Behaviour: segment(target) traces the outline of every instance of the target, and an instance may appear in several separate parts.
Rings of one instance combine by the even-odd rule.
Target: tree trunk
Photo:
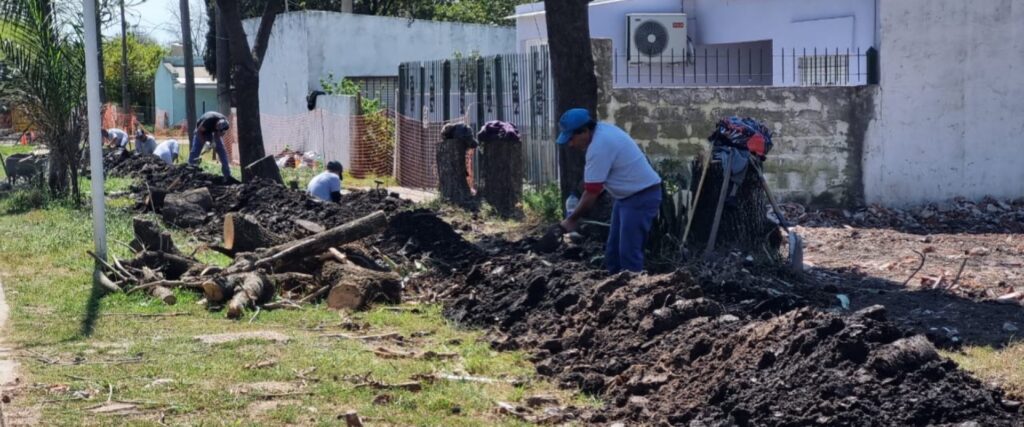
[[[230,82],[231,69],[230,62],[230,54],[227,39],[228,35],[224,25],[222,14],[219,5],[214,4],[215,31],[216,35],[215,50],[216,77],[219,111],[223,114],[230,115],[232,105],[231,101]]]
[[[100,100],[101,105],[107,102],[105,87],[104,65],[102,43],[102,35],[97,33],[98,54],[98,69],[99,73],[98,77],[99,81],[98,81]],[[95,20],[97,31],[103,28],[101,20],[101,14],[103,3],[101,0],[95,0]]]
[[[235,91],[238,145],[240,164],[248,165],[261,159],[266,155],[264,147],[260,119],[259,86],[259,69],[266,51],[272,27],[283,2],[279,0],[271,0],[267,2],[251,51],[242,24],[242,19],[237,0],[217,0],[223,15],[223,22],[228,34],[230,56],[233,70],[232,81]],[[280,177],[268,176],[256,176],[248,169],[242,169],[242,182],[248,182],[257,177],[278,181]]]
[[[306,238],[273,247],[261,252],[261,259],[255,263],[255,267],[267,266],[276,270],[292,261],[298,261],[305,257],[318,255],[332,248],[375,234],[383,230],[387,225],[386,215],[380,210],[369,215]]]
[[[286,238],[272,232],[261,226],[253,216],[236,213],[230,213],[224,216],[223,233],[223,247],[233,253],[244,252],[251,252],[263,248],[271,247],[285,242]]]
[[[275,290],[273,284],[266,275],[255,273],[247,273],[242,275],[235,288],[234,293],[227,305],[227,310],[226,314],[228,318],[235,319],[240,318],[246,308],[251,308],[271,300],[275,294]]]
[[[209,190],[205,187],[198,188],[179,193],[172,193],[167,195],[164,200],[162,208],[160,212],[163,219],[169,223],[185,228],[193,227],[204,224],[206,221],[207,215],[211,210],[213,206],[213,200]]]
[[[439,191],[441,199],[459,205],[463,204],[472,199],[467,179],[468,175],[466,161],[466,153],[471,147],[473,141],[464,139],[451,138],[444,140],[440,143],[436,154]]]
[[[517,206],[521,200],[524,175],[524,169],[522,157],[522,144],[519,139],[504,139],[500,140],[481,141],[481,173],[484,185],[482,192],[483,197],[501,216],[510,217],[519,214],[519,210]]]
[[[385,273],[362,268],[352,264],[327,261],[318,273],[319,280],[323,283],[334,283],[327,297],[328,308],[337,309],[364,310],[372,303],[400,304],[402,288],[400,278],[395,273]]]
[[[195,94],[194,71],[190,16],[188,0],[179,0],[179,4],[181,17],[181,26],[184,60],[185,76],[186,80],[185,87],[185,102],[189,141],[192,141],[197,118],[195,106]]]
[[[720,253],[729,250],[738,250],[759,258],[768,254],[772,261],[778,260],[782,239],[778,226],[767,218],[768,200],[754,168],[748,166],[743,183],[735,191],[733,199],[723,207],[715,246]],[[691,246],[697,253],[704,251],[708,242],[723,181],[721,162],[716,160],[711,162],[700,193],[697,197],[697,203],[687,244]],[[699,156],[692,164],[691,192],[696,193],[700,178],[703,161]]]
[[[166,287],[160,286],[154,286],[149,288],[148,292],[150,296],[161,301],[167,305],[176,305],[176,297],[172,291]]]
[[[128,114],[130,110],[130,101],[128,87],[128,61],[127,36],[125,16],[125,0],[120,0],[121,36],[122,38],[121,43],[122,59],[121,63],[122,71],[121,85],[122,99],[122,114]],[[130,123],[122,124],[126,130],[130,128]]]
[[[169,232],[162,230],[156,222],[140,217],[133,217],[133,229],[135,238],[130,245],[134,249],[142,251],[150,250],[175,254],[180,254],[179,250],[177,249]]]
[[[597,106],[598,88],[590,38],[588,16],[588,0],[545,0],[545,16],[548,33],[551,66],[553,77],[555,105],[554,117],[558,118],[566,111],[573,108],[584,108],[594,114]],[[566,145],[559,147],[559,176],[561,196],[563,201],[572,193],[582,194],[582,184],[585,153],[571,149]]]
[[[273,181],[281,185],[284,185],[283,179],[281,175],[275,159],[273,155],[267,155],[262,158],[250,164],[242,163],[247,165],[243,169],[243,176],[247,171],[250,177],[259,177],[259,178]]]

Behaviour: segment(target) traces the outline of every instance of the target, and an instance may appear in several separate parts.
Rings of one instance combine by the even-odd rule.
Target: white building
[[[868,49],[877,45],[877,0],[599,0],[589,3],[589,25],[592,38],[611,38],[617,59],[615,68],[616,86],[700,84],[759,85],[848,84],[861,83],[866,72],[862,59]],[[629,44],[627,14],[686,13],[686,40],[675,40],[666,51],[646,64],[631,64],[625,59]],[[517,50],[524,52],[535,46],[546,44],[547,34],[543,2],[519,5],[511,18],[516,20]],[[685,63],[680,59],[687,53],[692,56]]]
[[[260,75],[260,93],[261,111],[267,114],[282,115],[298,114],[306,111],[306,97],[311,91],[321,89],[321,80],[332,74],[335,80],[345,77],[352,79],[387,97],[394,92],[400,62],[450,57],[454,55],[478,53],[484,55],[515,51],[515,29],[497,26],[420,20],[320,11],[302,11],[282,14],[275,21]],[[251,40],[258,26],[259,18],[245,21],[245,28]]]

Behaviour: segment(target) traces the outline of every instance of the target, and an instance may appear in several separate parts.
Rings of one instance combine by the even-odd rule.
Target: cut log
[[[96,284],[96,289],[103,295],[120,292],[123,290],[119,286],[107,277],[103,272],[98,275],[98,281]]]
[[[323,226],[317,223],[311,221],[299,219],[296,219],[292,221],[301,229],[311,234],[315,234],[320,233],[326,230]]]
[[[233,288],[227,284],[224,280],[210,280],[202,283],[203,294],[209,305],[220,305],[233,296]]]
[[[322,283],[335,283],[326,297],[328,308],[337,309],[364,310],[374,303],[399,304],[401,300],[402,286],[398,275],[391,273],[385,273],[366,269],[352,264],[329,261],[320,269],[319,276]]]
[[[160,212],[163,219],[169,223],[185,228],[195,227],[206,223],[207,214],[212,209],[213,203],[213,199],[208,189],[203,187],[182,192],[169,194],[164,199],[163,207]]]
[[[275,182],[281,185],[285,185],[275,159],[273,155],[268,155],[256,161],[251,163],[245,167],[249,177],[258,178]]]
[[[135,268],[139,268],[148,267],[154,270],[160,270],[166,279],[173,280],[179,280],[189,269],[203,267],[198,262],[180,255],[178,255],[155,251],[146,251],[141,253],[127,263]]]
[[[482,138],[480,142],[482,150],[480,167],[482,182],[481,196],[502,216],[509,217],[519,215],[520,211],[518,206],[521,201],[525,170],[522,158],[522,142],[517,138],[510,137],[506,139],[499,139],[487,140]]]
[[[378,211],[364,217],[306,238],[269,248],[261,252],[262,258],[255,263],[255,267],[269,267],[276,270],[290,260],[295,261],[305,257],[318,255],[329,250],[329,248],[339,246],[374,234],[383,230],[387,226],[386,216],[383,211]]]
[[[129,245],[137,251],[144,251],[148,250],[164,252],[174,254],[180,253],[176,247],[169,232],[162,230],[160,226],[155,222],[141,217],[133,217],[133,229],[135,238]]]
[[[279,290],[290,291],[297,289],[304,289],[313,287],[315,284],[315,279],[313,275],[295,272],[289,272],[287,273],[280,273],[269,276],[271,280]]]
[[[230,213],[224,216],[223,233],[223,248],[233,252],[250,252],[255,250],[274,246],[286,242],[286,238],[270,231],[259,224],[254,216],[236,213]]]
[[[176,297],[173,292],[169,289],[165,287],[161,286],[156,286],[151,288],[150,288],[148,292],[150,296],[159,300],[163,302],[167,305],[176,305]]]
[[[472,200],[472,193],[467,179],[469,175],[466,159],[466,152],[477,145],[473,138],[472,130],[459,128],[463,124],[449,124],[442,131],[443,139],[439,145],[436,154],[436,159],[439,195],[442,200],[460,205]]]
[[[255,307],[256,305],[268,302],[273,298],[275,291],[273,284],[266,275],[254,273],[247,273],[240,275],[240,282],[235,288],[235,292],[228,304],[226,314],[228,318],[236,319],[241,317],[245,309]]]

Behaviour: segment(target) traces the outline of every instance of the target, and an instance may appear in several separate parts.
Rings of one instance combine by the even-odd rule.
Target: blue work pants
[[[644,249],[646,240],[654,220],[660,209],[662,193],[660,184],[648,188],[628,197],[614,201],[609,234],[605,250],[605,264],[609,272],[613,274],[623,270],[638,272],[642,271],[644,267]]]
[[[212,132],[205,135],[197,131],[194,135],[190,148],[188,163],[191,165],[198,165],[200,156],[202,151],[203,145],[207,140],[212,140],[220,162],[222,173],[224,177],[231,177],[231,170],[227,153],[221,137],[217,134]]]

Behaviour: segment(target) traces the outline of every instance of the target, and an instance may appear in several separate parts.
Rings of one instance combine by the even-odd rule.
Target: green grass
[[[91,262],[84,252],[92,248],[90,211],[47,200],[43,208],[0,217],[0,268],[11,312],[8,342],[15,346],[23,385],[10,406],[38,410],[42,425],[89,425],[155,424],[161,419],[166,424],[216,424],[275,425],[280,423],[342,425],[337,416],[352,408],[371,424],[424,425],[521,425],[520,421],[494,413],[494,400],[514,401],[538,393],[561,395],[567,404],[594,405],[593,399],[569,394],[534,376],[534,369],[520,352],[495,352],[479,340],[480,332],[459,329],[445,321],[438,306],[417,306],[419,312],[378,310],[347,315],[318,306],[296,311],[262,312],[252,320],[231,321],[200,306],[194,293],[179,291],[177,305],[169,307],[141,295],[93,298],[90,282]],[[421,392],[371,390],[355,387],[353,377],[366,375],[385,384],[407,381],[416,374],[466,373],[493,378],[526,378],[526,385],[438,382],[426,384]],[[451,360],[384,359],[376,356],[367,343],[320,337],[325,331],[361,334],[396,332],[405,335],[407,344],[381,343],[385,347],[407,351],[455,352],[460,356]],[[111,200],[107,213],[107,227],[111,253],[123,259],[130,255],[120,242],[130,241],[130,199]],[[195,335],[258,330],[278,331],[292,337],[288,344],[270,344],[251,341],[209,347],[194,340]],[[231,391],[247,384],[269,381],[295,384],[294,394],[272,398]],[[92,415],[87,409],[104,403],[111,400],[136,402],[142,413],[128,416]],[[338,327],[343,319],[369,325],[365,331],[347,332]],[[222,256],[200,251],[199,258],[223,266],[228,260]],[[175,232],[175,240],[189,252],[194,244],[185,233]],[[246,369],[244,365],[272,359],[277,365],[261,369]],[[374,397],[386,393],[392,396],[390,404],[374,405]],[[160,313],[182,313],[173,317],[141,317]],[[142,363],[116,363],[134,357],[141,358]],[[170,379],[170,383],[153,386],[157,379]]]
[[[956,352],[942,351],[943,355],[956,361],[960,366],[976,375],[987,382],[995,382],[1001,385],[1016,400],[1024,399],[1024,346],[1024,341],[1017,341],[1001,349],[995,349],[989,346],[968,346]]]

